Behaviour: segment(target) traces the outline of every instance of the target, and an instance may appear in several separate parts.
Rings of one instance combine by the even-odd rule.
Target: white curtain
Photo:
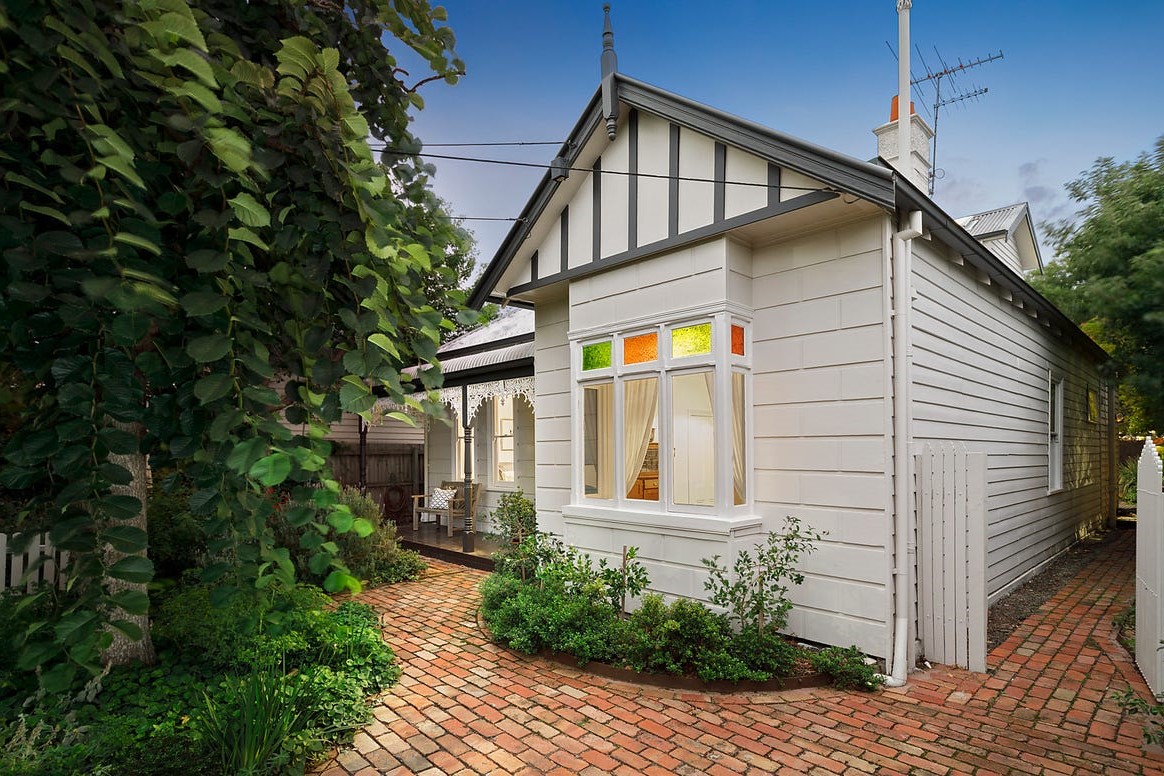
[[[733,457],[733,480],[734,500],[737,505],[745,503],[746,499],[746,447],[745,424],[745,374],[738,372],[732,372],[732,435]]]
[[[624,383],[624,420],[625,434],[624,459],[625,491],[629,494],[637,479],[644,463],[651,439],[658,406],[658,378],[652,378],[629,380]]]
[[[599,386],[597,411],[598,429],[597,452],[598,456],[597,497],[606,499],[613,498],[614,460],[614,399],[613,384],[607,383]]]

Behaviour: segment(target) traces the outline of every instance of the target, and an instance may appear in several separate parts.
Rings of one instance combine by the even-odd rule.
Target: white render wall
[[[934,246],[915,240],[913,406],[915,443],[946,439],[964,442],[969,451],[987,452],[987,596],[993,602],[1036,566],[1061,551],[1103,521],[1105,452],[1108,421],[1106,403],[1101,400],[1099,423],[1087,421],[1087,388],[1101,394],[1096,365],[1064,340],[1055,337],[1042,324],[1000,297],[999,288],[981,283],[974,274],[936,254]],[[1064,376],[1063,490],[1048,495],[1048,370]]]
[[[886,392],[887,368],[883,273],[882,217],[878,216],[753,250],[752,258],[754,317],[753,332],[756,509],[772,527],[788,515],[797,515],[804,525],[829,534],[804,563],[806,584],[794,590],[789,629],[804,639],[847,646],[853,643],[875,656],[888,655],[890,590],[888,585],[891,488],[891,451],[887,425],[892,402]]]

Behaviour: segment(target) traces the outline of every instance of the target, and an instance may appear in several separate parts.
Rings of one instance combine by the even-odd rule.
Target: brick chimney
[[[910,140],[912,147],[912,164],[907,166],[900,159],[898,137],[898,99],[896,95],[892,98],[889,122],[873,130],[877,138],[878,155],[908,177],[910,181],[924,192],[929,193],[931,168],[930,149],[934,132],[924,120],[916,114],[912,100],[910,104],[911,123]]]

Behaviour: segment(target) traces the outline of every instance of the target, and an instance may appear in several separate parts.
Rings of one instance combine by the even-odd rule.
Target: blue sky
[[[989,92],[976,100],[943,108],[940,115],[936,201],[955,217],[1023,200],[1030,201],[1036,223],[1068,217],[1075,211],[1062,187],[1103,155],[1125,161],[1148,149],[1164,129],[1164,58],[1160,55],[1164,2],[1030,2],[914,0],[911,37],[932,69],[937,67],[936,47],[948,63],[1003,52],[1004,58],[957,77],[960,88],[987,87]],[[838,0],[814,3],[767,0],[672,1],[612,0],[612,16],[620,71],[687,97],[865,160],[876,155],[873,127],[885,122],[896,85],[896,63],[885,42],[897,44],[895,0]],[[444,3],[468,74],[454,87],[437,82],[421,87],[426,107],[415,114],[414,131],[426,143],[563,140],[599,83],[602,0],[450,0]],[[515,217],[540,179],[540,171],[437,159],[436,189],[458,215],[470,217]],[[430,151],[548,163],[553,147],[440,149]],[[489,261],[511,223],[466,221],[478,238],[480,265]],[[421,73],[415,59],[400,55],[401,64]],[[923,71],[916,52],[912,58],[915,77]]]

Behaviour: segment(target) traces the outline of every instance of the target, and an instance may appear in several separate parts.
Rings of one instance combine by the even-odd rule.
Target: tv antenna
[[[945,106],[977,98],[989,92],[988,88],[972,85],[964,89],[957,83],[957,76],[993,61],[1003,59],[1004,55],[1001,50],[996,54],[989,54],[964,63],[959,57],[956,64],[949,64],[942,56],[935,45],[934,53],[941,68],[935,69],[930,67],[920,49],[915,45],[915,51],[926,74],[912,79],[910,83],[920,94],[923,86],[932,84],[934,92],[932,111],[926,110],[932,116],[934,136],[932,142],[931,165],[929,176],[929,194],[933,196],[938,169],[936,161],[940,109]],[[948,87],[953,89],[955,93],[942,97],[942,79],[947,80]],[[897,55],[890,43],[885,41],[896,59]]]

